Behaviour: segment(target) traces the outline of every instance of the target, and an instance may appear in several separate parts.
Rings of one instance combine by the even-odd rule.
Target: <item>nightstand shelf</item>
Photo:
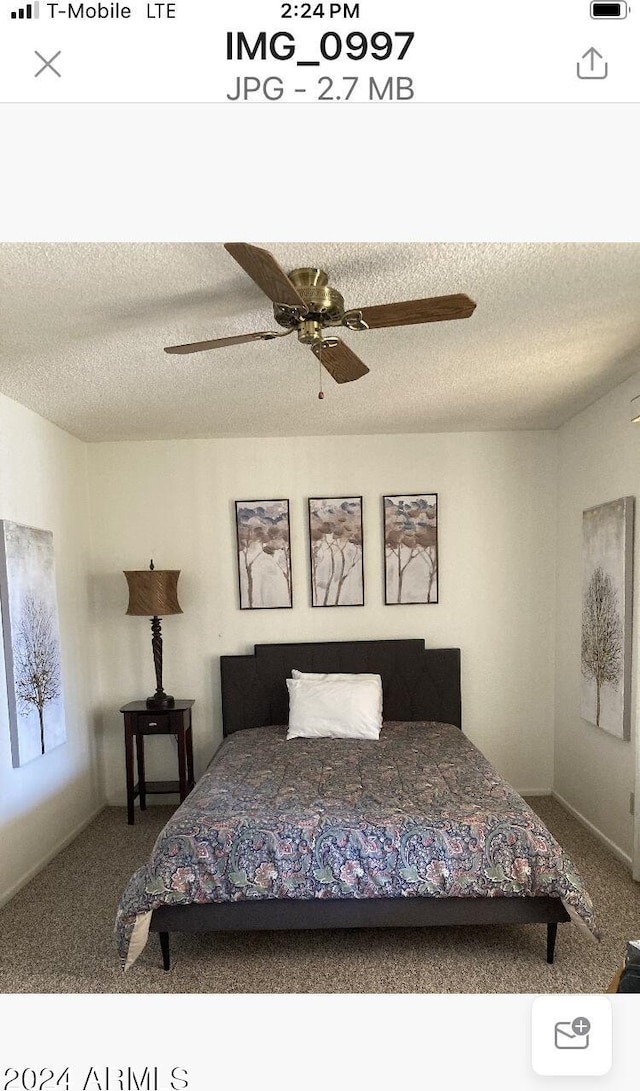
[[[124,716],[125,752],[128,824],[134,824],[134,801],[137,796],[140,801],[140,810],[146,810],[146,795],[165,794],[178,794],[182,803],[194,786],[194,779],[191,712],[195,700],[176,700],[173,708],[155,711],[148,708],[145,701],[132,702],[119,709]],[[146,735],[175,734],[177,742],[178,780],[146,781],[145,773],[144,739]],[[136,751],[138,779],[134,784],[134,739]]]

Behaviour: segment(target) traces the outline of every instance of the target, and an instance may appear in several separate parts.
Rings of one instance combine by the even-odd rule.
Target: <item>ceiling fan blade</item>
[[[362,313],[362,318],[369,328],[395,327],[413,324],[469,318],[473,313],[477,304],[464,294],[451,295],[361,308],[357,308]]]
[[[319,342],[311,346],[312,350],[325,368],[338,383],[345,383],[358,379],[369,372],[368,368],[344,342],[336,338],[331,338],[330,342]]]
[[[306,313],[307,307],[303,299],[271,253],[264,249],[246,243],[225,243],[224,247],[274,304],[285,304],[303,309]]]
[[[164,351],[171,354],[184,354],[226,347],[233,345],[246,343],[257,340],[269,340],[283,335],[278,332],[270,331],[258,332],[221,338],[202,342],[166,347]]]

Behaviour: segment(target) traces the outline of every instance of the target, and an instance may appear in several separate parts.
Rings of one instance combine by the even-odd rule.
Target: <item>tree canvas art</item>
[[[312,605],[320,607],[337,606],[364,606],[362,497],[340,497],[336,498],[309,498],[309,527]]]
[[[0,589],[6,669],[12,757],[14,767],[21,766],[64,743],[66,732],[62,685],[59,632],[54,570],[53,535],[49,532],[6,521],[0,521]]]
[[[266,500],[262,501],[236,501],[236,523],[240,605],[241,609],[256,609],[287,608],[292,606],[292,586],[289,511],[289,500]]]
[[[583,562],[581,652],[581,714],[584,719],[620,738],[628,739],[630,734],[632,549],[633,497],[626,497],[588,509],[583,514]]]
[[[419,603],[438,603],[438,549],[437,526],[437,494],[384,496],[385,601],[387,605]]]

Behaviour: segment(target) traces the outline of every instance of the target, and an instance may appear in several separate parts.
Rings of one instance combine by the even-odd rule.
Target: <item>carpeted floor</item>
[[[113,925],[118,898],[133,871],[143,862],[168,815],[167,807],[150,808],[128,827],[124,808],[108,808],[63,852],[0,911],[0,991],[8,993],[506,993],[604,992],[621,959],[626,941],[640,936],[640,885],[633,882],[627,869],[550,797],[528,801],[573,858],[594,901],[602,934],[601,943],[594,942],[572,924],[559,925],[555,964],[545,962],[545,925],[219,934],[172,936],[173,968],[168,974],[162,971],[157,937],[152,935],[144,952],[128,973],[121,971],[113,942]]]

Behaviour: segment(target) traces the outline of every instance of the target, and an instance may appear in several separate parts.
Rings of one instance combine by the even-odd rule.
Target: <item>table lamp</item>
[[[156,679],[156,693],[146,699],[146,706],[151,709],[165,709],[174,707],[176,699],[164,692],[162,684],[162,650],[161,617],[183,612],[178,602],[177,593],[177,582],[181,570],[156,570],[151,559],[149,570],[124,571],[129,591],[129,599],[127,615],[151,617],[152,647]]]

